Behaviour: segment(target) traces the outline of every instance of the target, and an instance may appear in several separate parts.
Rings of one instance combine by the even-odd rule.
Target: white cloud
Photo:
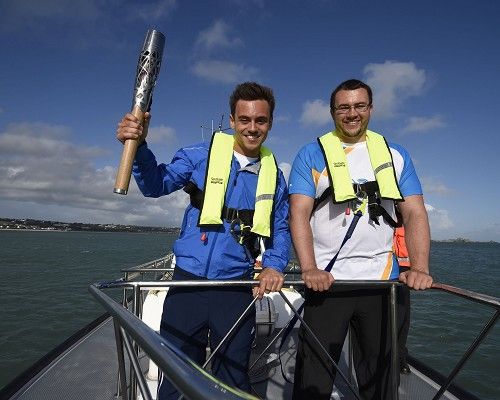
[[[259,69],[255,67],[223,60],[228,57],[234,58],[231,53],[235,49],[244,46],[243,42],[239,37],[235,35],[232,27],[228,24],[221,20],[215,20],[212,25],[199,33],[194,46],[194,64],[191,68],[191,72],[198,77],[213,82],[218,82],[226,84],[232,84],[243,81],[253,80],[257,79]],[[223,49],[228,51],[224,54],[221,54]],[[213,56],[217,53],[217,59]]]
[[[162,125],[154,127],[149,127],[148,132],[147,141],[150,143],[157,143],[161,144],[170,143],[177,140],[176,135],[175,129],[166,126],[162,124]]]
[[[251,80],[255,78],[258,72],[257,68],[229,62],[216,60],[203,60],[198,62],[192,67],[192,71],[196,76],[215,82],[221,82],[227,84],[231,84],[243,81]]]
[[[278,166],[282,171],[286,182],[288,182],[289,175],[291,170],[291,164],[285,162],[281,162]]]
[[[446,126],[442,116],[436,115],[432,117],[409,117],[407,125],[402,131],[403,133],[426,132],[439,128]]]
[[[429,194],[445,195],[449,195],[453,193],[453,189],[449,188],[445,183],[441,182],[438,178],[432,177],[422,177],[421,180],[423,188],[424,193]]]
[[[7,170],[7,177],[10,178],[14,178],[20,174],[21,174],[26,171],[24,167],[8,167]]]
[[[436,230],[437,231],[444,231],[454,227],[455,225],[451,219],[447,210],[438,209],[429,204],[425,204],[426,209],[429,217],[429,222],[432,231]]]
[[[280,123],[285,122],[283,123],[289,122],[293,119],[292,118],[291,114],[287,113],[285,114],[274,115],[273,120],[273,125],[277,124],[275,123]]]
[[[209,52],[219,48],[225,49],[226,48],[235,48],[243,45],[241,38],[231,36],[231,27],[221,20],[217,20],[208,28],[199,33],[195,46],[202,51]]]
[[[146,22],[157,21],[169,15],[172,10],[176,6],[177,0],[160,0],[146,4],[141,2],[133,3],[134,8],[136,8],[135,12],[138,17]]]
[[[79,146],[70,142],[68,128],[37,123],[33,124],[24,123],[16,125],[9,125],[4,132],[0,132],[0,207],[3,216],[9,216],[9,210],[19,210],[19,204],[25,204],[24,211],[27,218],[43,218],[43,213],[52,214],[55,207],[61,215],[66,215],[66,220],[75,221],[124,224],[129,223],[144,225],[178,226],[189,198],[182,191],[157,199],[144,198],[139,192],[132,177],[128,196],[115,195],[113,190],[117,167],[108,166],[97,169],[92,164],[92,158],[106,154],[101,148]]]
[[[312,126],[320,126],[325,125],[332,122],[332,118],[330,114],[330,109],[329,104],[327,104],[323,101],[318,99],[311,101],[306,101],[303,105],[303,109],[302,113],[300,117],[300,122],[305,125]]]
[[[0,154],[2,154],[4,159],[19,156],[27,160],[32,157],[43,159],[50,157],[55,153],[65,154],[66,158],[95,157],[103,155],[104,151],[100,148],[94,147],[78,148],[66,141],[69,134],[68,128],[58,125],[50,125],[42,123],[21,123],[8,125],[4,133],[0,135]]]
[[[381,64],[372,63],[365,66],[364,73],[366,77],[366,82],[371,86],[374,96],[374,102],[375,116],[383,118],[390,118],[397,114],[398,109],[403,101],[407,98],[413,96],[418,96],[423,92],[427,78],[426,73],[423,69],[418,69],[414,63],[408,62],[387,61]]]

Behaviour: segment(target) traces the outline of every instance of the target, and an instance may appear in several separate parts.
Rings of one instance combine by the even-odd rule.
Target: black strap
[[[203,206],[203,191],[198,188],[194,182],[190,181],[189,181],[183,189],[190,197],[190,201],[192,206],[201,210]]]
[[[254,210],[248,209],[241,209],[229,208],[224,205],[222,209],[221,215],[221,219],[231,222],[237,219],[241,220],[242,223],[247,226],[252,226],[253,222]],[[200,210],[203,208],[204,192],[197,187],[191,180],[183,189],[187,193],[190,195],[190,202],[192,206]]]
[[[326,200],[330,198],[332,198],[332,189],[330,185],[320,196],[314,200],[314,203],[313,208],[311,214],[313,214],[319,206],[322,203]]]
[[[402,220],[401,215],[396,207],[396,222],[391,216],[381,205],[381,199],[379,193],[379,187],[377,181],[372,181],[361,184],[353,183],[353,188],[356,193],[365,192],[368,197],[368,211],[370,219],[376,224],[380,225],[378,218],[380,215],[385,220],[387,224],[394,228],[402,226]],[[314,213],[321,203],[332,198],[332,188],[330,185],[319,197],[315,199],[312,211]]]
[[[230,231],[232,235],[238,243],[242,244],[249,257],[255,259],[260,253],[260,247],[258,243],[258,235],[254,233],[250,229],[253,223],[254,210],[246,209],[237,209],[226,207],[224,204],[221,214],[221,219],[231,223]],[[183,189],[187,193],[190,195],[190,202],[192,206],[200,210],[203,208],[204,192],[197,187],[191,180]],[[236,226],[238,226],[238,232],[236,232]]]

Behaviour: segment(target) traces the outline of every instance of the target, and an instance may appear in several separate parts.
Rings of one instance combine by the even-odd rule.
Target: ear
[[[231,113],[229,117],[230,121],[230,125],[231,129],[233,129],[234,131],[235,127],[235,122],[234,117]]]

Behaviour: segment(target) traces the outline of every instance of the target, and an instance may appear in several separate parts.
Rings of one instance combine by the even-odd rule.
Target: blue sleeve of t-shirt
[[[403,197],[414,195],[423,195],[421,184],[419,179],[416,173],[413,163],[409,154],[406,149],[399,145],[390,143],[390,147],[399,152],[403,158],[404,163],[399,182],[399,186]]]
[[[313,165],[318,162],[325,164],[322,156],[320,155],[316,161],[313,154],[314,152],[314,147],[318,145],[313,144],[305,145],[298,153],[293,163],[289,178],[289,194],[302,194],[310,197],[315,198],[316,194],[316,190],[312,173],[313,169],[321,171],[324,167]]]

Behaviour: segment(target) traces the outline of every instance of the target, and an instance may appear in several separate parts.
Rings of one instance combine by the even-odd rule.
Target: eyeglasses
[[[338,114],[347,114],[353,107],[356,112],[360,113],[368,111],[371,105],[371,103],[356,103],[358,104],[350,105],[344,104],[337,107],[334,107],[334,111]]]

